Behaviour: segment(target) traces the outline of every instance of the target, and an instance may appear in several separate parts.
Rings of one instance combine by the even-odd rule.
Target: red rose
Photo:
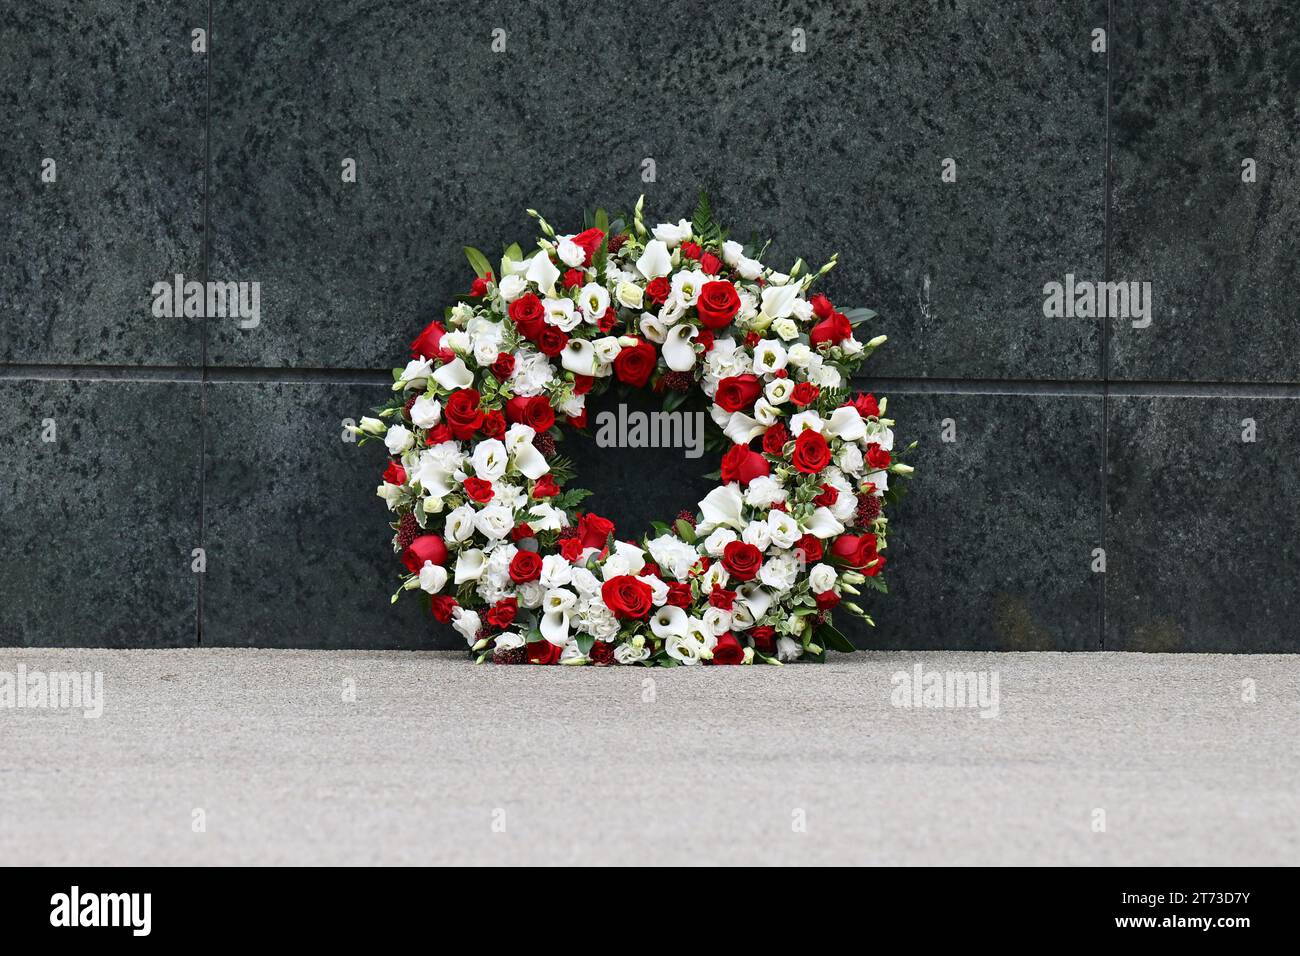
[[[867,463],[873,470],[882,470],[889,467],[891,460],[890,452],[884,449],[877,443],[872,443],[868,444],[865,457]]]
[[[579,539],[575,537],[559,540],[559,546],[561,555],[569,562],[576,562],[584,549]]]
[[[826,484],[822,484],[820,494],[813,498],[812,503],[815,505],[829,507],[835,504],[838,499],[838,490],[833,486]]]
[[[865,576],[872,577],[878,575],[886,563],[886,556],[877,554],[874,558],[870,567],[865,567],[860,569]]]
[[[593,665],[602,666],[614,663],[614,644],[607,642],[597,641],[593,643],[588,655]]]
[[[769,465],[762,455],[751,450],[746,444],[735,444],[723,457],[721,467],[721,476],[724,483],[737,481],[743,486],[747,486],[754,478],[771,474]]]
[[[846,534],[838,537],[832,545],[831,551],[834,558],[848,567],[860,570],[877,557],[877,550],[876,539],[874,535],[867,535],[859,536]]]
[[[528,397],[515,397],[506,402],[505,411],[506,417],[512,422],[525,424],[531,427],[539,434],[551,428],[555,420],[554,411],[545,395]]]
[[[453,595],[439,595],[431,596],[431,612],[435,619],[442,623],[450,622],[454,609],[459,606]]]
[[[523,336],[530,340],[535,340],[541,332],[545,323],[545,308],[542,302],[534,293],[529,292],[522,295],[511,303],[509,307],[509,314]]]
[[[685,608],[691,607],[692,599],[691,587],[687,582],[668,582],[668,596],[666,601],[667,605]]]
[[[611,520],[588,512],[580,517],[578,524],[578,538],[583,549],[592,548],[603,550],[606,546],[609,535],[613,533],[615,526]]]
[[[643,339],[637,339],[637,345],[630,347],[624,347],[615,358],[613,365],[615,374],[619,380],[635,387],[643,387],[649,379],[657,364],[658,356],[654,345]]]
[[[666,301],[671,292],[671,282],[665,277],[657,277],[649,282],[645,289],[645,296],[655,302],[661,304]]]
[[[595,377],[579,374],[574,374],[574,395],[579,396],[584,395],[590,392],[595,382]]]
[[[800,407],[804,407],[810,404],[816,400],[820,393],[820,389],[816,386],[807,382],[803,382],[795,385],[791,393],[791,400],[793,404]]]
[[[617,314],[613,308],[609,306],[597,322],[598,329],[603,332],[608,333],[614,328],[618,321]]]
[[[501,412],[497,410],[492,410],[485,414],[483,423],[481,427],[484,434],[490,438],[499,439],[503,437],[507,429],[505,419]]]
[[[836,344],[852,336],[852,327],[848,319],[841,312],[833,312],[830,316],[813,326],[809,334],[810,341],[814,349],[824,344]]]
[[[679,246],[682,256],[688,259],[695,260],[699,260],[702,253],[702,247],[696,243],[689,241],[683,241]]]
[[[715,342],[715,336],[712,330],[706,329],[701,329],[695,337],[695,343],[701,346],[702,350],[702,354],[706,354],[712,350]]]
[[[757,575],[762,564],[762,554],[756,546],[742,541],[732,541],[724,547],[722,562],[727,571],[738,580],[743,581],[751,580]]]
[[[535,532],[527,522],[523,522],[512,529],[510,536],[511,540],[516,543],[526,539],[535,537]]]
[[[824,611],[832,609],[840,603],[840,596],[832,590],[813,595],[818,609]]]
[[[790,440],[789,432],[783,423],[777,422],[769,427],[763,436],[763,448],[766,453],[775,457],[782,457],[784,445]]]
[[[463,486],[469,498],[478,503],[485,503],[491,500],[494,495],[491,483],[476,476],[470,476],[465,479]]]
[[[585,251],[584,265],[588,266],[592,263],[594,255],[599,249],[605,238],[605,233],[597,228],[590,228],[574,236],[571,241]]]
[[[806,429],[797,437],[791,461],[798,471],[807,474],[816,474],[828,465],[832,458],[828,444],[821,434],[811,429]]]
[[[546,665],[557,664],[562,652],[561,648],[544,639],[526,644],[527,657],[530,663]]]
[[[567,416],[567,422],[572,426],[579,429],[583,429],[587,428],[588,422],[588,411],[584,408],[582,412],[576,416]]]
[[[490,271],[486,277],[477,277],[473,280],[469,294],[471,297],[480,298],[487,294],[488,289],[488,285],[492,278],[492,274]]]
[[[509,568],[509,576],[514,583],[519,584],[538,579],[542,569],[542,559],[536,552],[525,550],[518,550],[512,559]]]
[[[827,319],[833,314],[834,308],[829,299],[823,294],[819,293],[811,297],[809,301],[815,315],[819,319]]]
[[[413,358],[439,359],[445,361],[450,361],[453,353],[449,350],[444,350],[441,346],[441,342],[447,331],[439,321],[432,321],[411,344],[411,354]]]
[[[493,374],[499,381],[504,382],[512,375],[515,367],[515,358],[510,353],[500,352],[495,360],[490,367]]]
[[[404,485],[408,477],[404,468],[398,461],[390,461],[382,476],[384,482],[396,485]]]
[[[499,629],[504,629],[514,622],[518,609],[518,603],[516,597],[507,597],[500,600],[488,610],[485,616],[487,623]]]
[[[560,488],[554,481],[550,474],[544,476],[535,482],[532,491],[532,497],[538,499],[558,496],[560,493]]]
[[[758,626],[750,629],[748,633],[752,640],[756,650],[766,655],[772,654],[775,647],[775,628],[771,626]]]
[[[719,382],[713,401],[727,412],[741,411],[752,406],[761,393],[762,387],[758,377],[752,374],[725,377]]]
[[[710,606],[724,610],[733,610],[736,595],[735,591],[726,589],[715,583],[709,596],[709,602]]]
[[[563,351],[569,340],[569,335],[557,327],[546,323],[537,337],[536,342],[539,351],[552,358],[557,356]]]
[[[443,566],[447,558],[448,552],[443,540],[440,536],[433,534],[427,534],[416,537],[401,555],[401,560],[409,572],[416,575],[426,562],[431,562],[435,565]]]
[[[824,553],[823,545],[819,539],[811,534],[805,534],[795,543],[795,550],[803,552],[803,563],[810,564],[821,560]]]
[[[850,405],[859,411],[861,418],[878,417],[880,413],[878,403],[873,394],[865,394],[859,393]]]
[[[441,423],[428,431],[425,442],[427,446],[432,447],[454,439],[450,427],[445,423]]]
[[[739,296],[732,282],[716,280],[705,283],[701,288],[696,305],[697,311],[701,321],[705,326],[715,330],[722,329],[730,323],[738,311],[741,304]]]
[[[731,632],[725,632],[718,636],[716,645],[713,649],[711,663],[715,665],[737,665],[743,663],[744,657],[744,650]]]
[[[718,256],[711,252],[705,252],[700,258],[700,270],[709,275],[716,275],[721,271],[722,265],[722,261]]]
[[[618,619],[640,619],[645,617],[651,609],[653,592],[649,585],[630,575],[618,575],[606,581],[602,586],[602,598],[604,603]]]
[[[565,288],[577,288],[584,284],[585,275],[581,269],[568,269],[563,275],[562,282]]]
[[[470,439],[483,423],[484,414],[479,406],[480,396],[475,389],[464,389],[454,392],[447,400],[444,407],[443,416],[454,438],[461,440]]]

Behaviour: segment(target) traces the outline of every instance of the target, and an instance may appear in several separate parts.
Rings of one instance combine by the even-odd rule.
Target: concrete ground
[[[904,653],[834,654],[832,665],[661,670],[474,666],[458,653],[182,649],[129,651],[0,648],[0,861],[19,864],[1300,864],[1300,657],[1219,655]],[[999,678],[996,718],[967,708],[919,709],[891,705],[895,674],[918,664],[926,671],[984,671]],[[2,677],[26,669],[103,672],[103,714],[4,706]]]

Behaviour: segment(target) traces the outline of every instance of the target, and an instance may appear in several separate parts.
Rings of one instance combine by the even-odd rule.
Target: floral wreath
[[[542,234],[530,256],[516,244],[505,249],[496,272],[481,251],[465,249],[477,276],[470,291],[414,339],[410,364],[394,371],[393,398],[353,430],[362,440],[382,439],[391,457],[377,493],[396,515],[394,545],[405,569],[400,590],[423,593],[433,616],[462,634],[478,662],[680,665],[824,660],[826,649],[854,650],[830,620],[836,606],[873,623],[862,607],[841,597],[865,585],[881,592],[888,521],[881,508],[897,496],[887,477],[913,471],[896,459],[887,402],[846,388],[858,366],[886,337],[859,343],[852,330],[876,314],[866,309],[840,310],[810,287],[836,265],[837,256],[813,273],[800,260],[785,274],[761,263],[762,252],[727,239],[703,197],[692,219],[645,228],[641,197],[630,226],[599,209],[579,234],[560,235],[532,209]],[[563,423],[585,429],[587,399],[614,384],[660,392],[669,411],[702,392],[716,427],[711,447],[722,450],[720,482],[697,506],[635,543],[617,539],[613,521],[578,508],[590,491],[569,487],[574,465],[555,451]]]

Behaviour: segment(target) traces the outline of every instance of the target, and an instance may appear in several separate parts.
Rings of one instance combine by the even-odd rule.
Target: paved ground
[[[217,863],[470,863],[1297,864],[1300,855],[1300,657],[1118,654],[863,653],[818,666],[645,670],[473,666],[458,654],[239,650],[118,651],[2,649],[0,653],[0,706],[5,672],[31,669],[103,671],[103,716],[93,720],[71,710],[0,709],[0,859],[7,863],[116,864]],[[924,670],[997,672],[999,716],[987,719],[970,709],[905,709],[891,705],[894,673]],[[1255,700],[1243,700],[1245,681],[1254,681]]]

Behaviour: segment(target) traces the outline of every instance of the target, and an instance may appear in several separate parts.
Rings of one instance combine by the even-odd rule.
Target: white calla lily
[[[742,412],[733,412],[724,428],[725,435],[736,444],[747,444],[766,431],[766,426],[752,417]]]
[[[585,339],[573,338],[565,346],[561,353],[561,364],[567,370],[581,375],[593,376],[599,363],[595,348],[591,342]]]
[[[551,261],[546,251],[542,249],[531,258],[525,276],[529,281],[533,282],[544,295],[549,296],[554,295],[554,284],[560,276],[560,272]]]
[[[457,356],[453,361],[442,366],[432,374],[432,378],[443,388],[452,391],[470,387],[474,382],[474,375],[467,367],[461,357]]]
[[[692,342],[699,330],[685,323],[674,327],[668,331],[663,341],[662,354],[669,369],[680,372],[688,371],[693,368],[696,362],[696,354]]]
[[[702,516],[702,520],[697,528],[697,533],[706,534],[719,527],[730,527],[740,531],[747,525],[741,515],[743,500],[737,483],[733,482],[713,489],[699,504]]]
[[[568,643],[570,620],[568,611],[557,611],[544,614],[539,625],[543,637],[550,643],[559,647],[563,647]]]
[[[483,550],[471,548],[460,553],[456,565],[454,582],[459,585],[466,582],[479,580],[483,573],[486,562]]]
[[[866,425],[857,409],[849,405],[837,409],[832,413],[824,428],[824,433],[839,438],[844,441],[857,441],[866,435]]]
[[[774,320],[786,317],[792,314],[799,289],[797,284],[789,285],[767,285],[761,294],[762,312]]]
[[[687,615],[682,608],[671,605],[666,605],[656,611],[650,619],[650,627],[655,636],[661,638],[666,638],[672,635],[685,635],[687,631]]]
[[[834,537],[844,532],[845,526],[837,519],[828,507],[823,506],[817,508],[804,525],[805,530],[820,539],[826,539]]]

